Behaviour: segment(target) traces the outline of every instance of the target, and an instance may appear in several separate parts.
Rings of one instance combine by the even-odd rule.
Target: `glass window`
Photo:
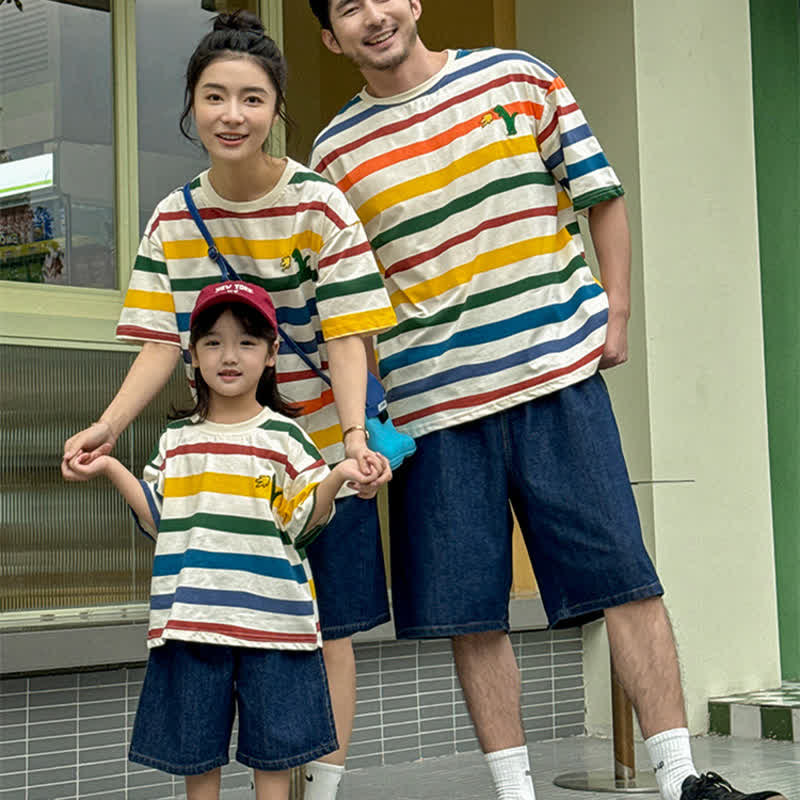
[[[98,288],[117,288],[117,272],[115,260],[112,58],[111,49],[111,18],[108,0],[73,0],[69,3],[46,0],[25,0],[21,13],[14,4],[0,4],[0,280]]]
[[[208,167],[208,161],[202,148],[189,142],[180,132],[178,124],[184,101],[185,73],[188,60],[200,39],[211,30],[211,21],[216,14],[242,8],[258,13],[257,0],[234,2],[187,0],[136,0],[139,175],[139,222],[141,233],[155,207],[169,192],[183,184]]]

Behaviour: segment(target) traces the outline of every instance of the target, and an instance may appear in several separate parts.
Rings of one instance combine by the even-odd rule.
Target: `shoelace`
[[[698,795],[703,792],[709,789],[720,789],[731,794],[736,791],[729,782],[713,771],[709,771],[700,775],[699,780],[696,785],[696,791]]]

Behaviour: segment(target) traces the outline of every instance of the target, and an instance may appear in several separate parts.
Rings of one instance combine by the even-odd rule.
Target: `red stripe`
[[[298,475],[297,471],[290,463],[286,455],[277,451],[246,445],[242,445],[220,442],[201,442],[196,444],[181,445],[170,450],[166,454],[167,458],[183,455],[196,454],[235,455],[254,456],[283,464],[293,480]]]
[[[445,101],[426,112],[422,112],[406,119],[392,123],[367,134],[332,151],[313,167],[316,172],[321,173],[339,157],[360,147],[366,143],[385,136],[389,136],[426,120],[446,110],[451,109],[456,105],[477,96],[490,89],[514,82],[533,84],[545,89],[549,87],[550,83],[522,73],[515,73],[500,77],[463,93]]]
[[[456,399],[456,400],[438,404],[394,419],[395,425],[403,425],[426,416],[442,411],[477,406],[546,382],[579,369],[594,360],[599,359],[605,346],[600,346],[575,363],[549,372],[531,379],[498,390]]]
[[[335,254],[331,255],[319,260],[318,267],[320,270],[333,265],[346,258],[362,255],[371,251],[371,247],[369,242],[365,240],[364,242]]]
[[[539,135],[537,138],[537,142],[541,151],[542,148],[542,144],[553,132],[561,116],[565,116],[579,110],[577,103],[574,103],[568,106],[557,106],[552,120]]]
[[[523,219],[544,216],[557,216],[557,205],[538,208],[528,209],[512,214],[506,215],[485,221],[471,230],[456,236],[427,251],[415,254],[399,261],[386,270],[386,278],[419,265],[424,262],[437,257],[450,248],[471,240],[484,231],[503,226]]]
[[[308,380],[320,377],[312,369],[289,372],[283,370],[277,374],[277,383],[288,383],[296,381]],[[328,369],[328,362],[323,361],[321,364],[320,369],[325,373]]]
[[[118,325],[116,329],[116,336],[125,337],[171,343],[180,345],[180,339],[179,335],[165,332],[156,331],[133,325]]]
[[[284,216],[290,217],[305,211],[319,211],[323,213],[340,229],[348,227],[347,223],[325,203],[320,201],[313,201],[293,206],[284,206],[261,209],[248,212],[235,212],[215,207],[208,207],[199,209],[201,218],[205,220],[220,219],[260,219]],[[187,209],[171,212],[163,212],[158,216],[154,228],[162,221],[169,221],[188,220],[193,219]]]
[[[237,626],[198,622],[192,622],[180,620],[171,620],[166,624],[167,629],[216,633],[250,641],[264,642],[317,643],[317,635],[307,634],[297,634],[257,630]],[[148,631],[148,639],[160,638],[163,634],[164,628],[155,628]]]

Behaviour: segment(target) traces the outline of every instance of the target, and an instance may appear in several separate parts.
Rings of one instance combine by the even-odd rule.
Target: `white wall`
[[[574,0],[556,5],[538,0],[517,0],[518,43],[558,69],[579,101],[625,185],[633,235],[634,271],[632,284],[631,363],[608,374],[632,480],[689,481],[636,489],[645,537],[665,588],[682,664],[691,731],[707,730],[707,698],[732,691],[776,686],[780,683],[766,431],[747,0],[675,0],[670,4],[625,0]],[[586,628],[587,725],[592,732],[610,733],[608,657],[602,624]]]

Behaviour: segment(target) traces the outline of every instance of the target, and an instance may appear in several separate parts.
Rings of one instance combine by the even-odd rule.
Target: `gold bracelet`
[[[352,425],[345,430],[342,435],[342,441],[344,444],[347,435],[354,431],[359,430],[364,432],[366,441],[370,440],[369,439],[369,433],[367,429],[364,425]]]

